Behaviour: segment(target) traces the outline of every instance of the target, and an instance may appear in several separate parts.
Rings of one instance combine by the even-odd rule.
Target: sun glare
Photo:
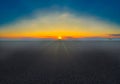
[[[62,37],[60,36],[57,37],[59,38],[57,39],[62,40]]]

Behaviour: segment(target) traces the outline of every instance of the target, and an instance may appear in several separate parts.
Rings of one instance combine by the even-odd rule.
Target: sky
[[[0,37],[3,38],[19,38],[30,37],[34,38],[49,37],[60,37],[58,36],[67,37],[77,37],[81,38],[88,37],[112,37],[119,38],[120,36],[120,10],[119,12],[120,6],[120,1],[118,0],[70,0],[0,0]]]

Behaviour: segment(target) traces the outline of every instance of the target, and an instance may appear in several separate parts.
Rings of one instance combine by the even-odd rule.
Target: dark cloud
[[[111,36],[115,36],[116,37],[120,36],[120,34],[108,34]]]

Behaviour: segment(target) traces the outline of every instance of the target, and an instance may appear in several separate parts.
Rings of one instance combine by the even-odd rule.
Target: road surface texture
[[[118,41],[72,41],[56,40],[54,41],[0,41],[0,84],[120,84],[120,42]]]

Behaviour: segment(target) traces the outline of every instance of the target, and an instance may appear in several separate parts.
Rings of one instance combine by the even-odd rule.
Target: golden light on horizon
[[[58,40],[62,40],[62,37],[60,36],[58,36]]]
[[[19,20],[14,23],[4,26],[0,28],[0,38],[27,38],[25,37],[34,38],[49,38],[62,39],[66,39],[70,37],[75,38],[93,37],[109,37],[109,34],[119,34],[120,32],[119,26],[114,24],[110,24],[101,20],[97,19],[96,17],[88,16],[77,16],[68,12],[64,12],[56,13],[52,12],[54,13],[49,13],[41,15],[39,14],[35,14],[35,18],[31,19],[24,19]]]

